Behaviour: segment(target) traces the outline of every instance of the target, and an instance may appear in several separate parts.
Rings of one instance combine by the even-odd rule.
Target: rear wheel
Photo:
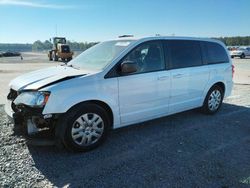
[[[57,133],[61,142],[67,147],[65,148],[75,151],[87,151],[95,148],[101,144],[105,139],[107,135],[108,129],[110,122],[109,117],[104,109],[97,105],[88,103],[86,104],[82,104],[77,106],[66,113],[66,117],[61,121],[59,121],[63,124],[57,126]]]
[[[245,58],[245,54],[243,52],[240,57],[241,59],[244,58]]]
[[[224,95],[223,90],[218,86],[216,85],[212,87],[208,92],[203,104],[203,106],[202,108],[204,113],[211,114],[213,114],[217,112],[221,106],[223,99]]]

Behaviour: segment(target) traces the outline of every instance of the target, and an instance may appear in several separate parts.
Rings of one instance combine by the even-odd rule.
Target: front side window
[[[164,58],[161,42],[157,41],[153,41],[151,42],[147,42],[140,45],[131,51],[123,60],[124,61],[131,61],[137,64],[138,69],[136,73],[132,73],[134,74],[139,73],[143,73],[155,71],[164,70],[165,68]]]
[[[183,40],[170,40],[166,42],[169,50],[171,59],[170,62],[170,68],[174,69],[179,68],[183,68],[187,67],[198,66],[202,65],[202,59],[200,46],[199,41]]]
[[[202,42],[204,52],[205,56],[205,63],[209,64],[222,63],[229,62],[228,56],[224,48],[219,44],[212,42]]]

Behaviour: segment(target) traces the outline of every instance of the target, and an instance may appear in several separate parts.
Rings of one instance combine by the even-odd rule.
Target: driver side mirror
[[[138,70],[137,68],[137,64],[133,61],[123,61],[121,64],[121,72],[127,74],[136,72]]]

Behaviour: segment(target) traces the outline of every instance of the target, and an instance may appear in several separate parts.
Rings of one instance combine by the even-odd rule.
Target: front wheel
[[[213,114],[217,112],[221,106],[223,99],[224,95],[223,91],[220,86],[215,85],[209,90],[204,101],[203,106],[202,108],[204,113],[211,114]]]
[[[67,57],[67,62],[71,61],[72,59],[72,57],[68,58]]]
[[[49,57],[49,61],[52,61],[52,52],[50,51],[48,55]]]
[[[66,114],[66,118],[63,120],[61,125],[58,125],[57,130],[59,133],[59,138],[66,148],[75,151],[87,151],[95,148],[101,144],[105,139],[107,135],[108,129],[110,126],[110,121],[106,111],[101,107],[97,105],[93,104],[82,104],[77,106],[68,112]]]
[[[52,53],[52,60],[54,61],[58,61],[58,57],[55,52],[54,50]]]

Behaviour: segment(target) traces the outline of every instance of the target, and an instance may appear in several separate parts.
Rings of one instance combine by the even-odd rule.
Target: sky
[[[54,36],[65,36],[68,40],[80,42],[93,42],[106,40],[116,38],[120,35],[131,34],[137,37],[148,36],[152,36],[156,34],[165,35],[204,37],[237,36],[250,36],[250,0],[56,0],[0,0],[0,43],[32,43],[37,40],[45,41]]]

